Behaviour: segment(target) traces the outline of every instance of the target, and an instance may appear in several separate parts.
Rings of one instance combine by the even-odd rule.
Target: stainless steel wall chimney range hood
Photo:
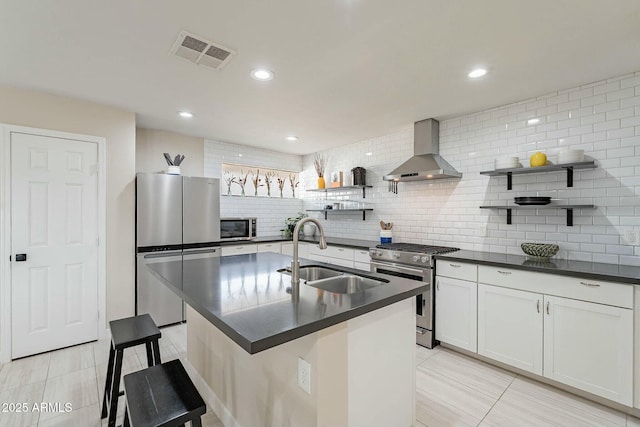
[[[414,156],[409,159],[388,174],[382,178],[387,181],[402,182],[448,178],[459,178],[463,175],[456,170],[445,160],[439,154],[439,122],[434,119],[426,119],[414,123]]]

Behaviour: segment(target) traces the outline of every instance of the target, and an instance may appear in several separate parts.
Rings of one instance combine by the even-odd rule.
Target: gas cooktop
[[[437,254],[460,250],[457,248],[440,246],[405,243],[391,243],[389,244],[380,244],[375,247],[379,249],[384,249],[397,251],[417,253],[433,254]]]
[[[432,266],[432,255],[445,253],[459,250],[458,248],[441,246],[428,245],[405,243],[392,243],[388,244],[379,244],[374,248],[370,248],[369,253],[372,260],[384,261],[412,265],[421,266],[429,268]]]

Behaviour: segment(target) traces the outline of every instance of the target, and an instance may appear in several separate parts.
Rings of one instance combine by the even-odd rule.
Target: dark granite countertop
[[[544,260],[536,260],[525,256],[461,250],[435,256],[437,274],[437,265],[439,260],[455,260],[463,262],[471,262],[479,264],[512,268],[531,271],[561,275],[579,277],[590,279],[611,281],[630,284],[640,284],[640,267],[614,264],[556,259]]]
[[[188,304],[249,353],[253,354],[298,338],[427,291],[428,285],[421,282],[324,264],[314,261],[301,259],[301,265],[320,265],[368,276],[387,279],[389,283],[354,294],[338,294],[320,290],[300,282],[300,300],[294,303],[290,294],[285,291],[290,285],[290,276],[276,271],[290,265],[291,257],[270,252],[262,253],[155,263],[148,266],[156,276]]]
[[[372,240],[366,240],[350,239],[334,237],[327,237],[326,239],[328,244],[332,245],[352,248],[357,249],[369,249],[370,247],[374,247],[380,242]],[[285,242],[291,242],[292,238],[285,238],[281,236],[261,236],[250,240],[236,241],[220,242],[221,246],[230,246],[254,243]],[[316,243],[320,240],[315,236],[310,238],[305,237],[300,239],[301,242]]]

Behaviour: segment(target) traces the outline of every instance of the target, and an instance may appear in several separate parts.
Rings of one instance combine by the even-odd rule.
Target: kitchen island
[[[152,265],[153,273],[188,304],[187,319],[187,365],[191,365],[203,380],[199,387],[204,390],[203,395],[226,425],[252,426],[267,425],[315,426],[412,425],[414,421],[415,363],[415,296],[426,290],[423,283],[377,274],[368,275],[389,282],[354,294],[339,294],[325,291],[300,283],[300,300],[294,301],[286,289],[290,286],[290,276],[277,271],[289,265],[290,257],[268,252],[264,253],[161,263]],[[309,363],[308,393],[298,386],[299,357]],[[317,262],[301,260],[301,265],[323,265]],[[342,267],[347,272],[367,273]]]

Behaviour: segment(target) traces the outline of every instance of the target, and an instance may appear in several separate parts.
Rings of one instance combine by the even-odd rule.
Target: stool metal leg
[[[112,383],[110,399],[110,407],[109,412],[108,427],[115,427],[117,412],[118,399],[120,392],[119,393],[120,380],[123,357],[124,350],[116,350],[114,371],[112,377]]]
[[[202,427],[201,418],[202,417],[198,417],[191,420],[191,426],[194,427]]]
[[[122,427],[130,427],[130,423],[128,415],[128,410],[126,406],[125,407],[124,419]]]
[[[106,418],[108,414],[107,411],[107,406],[108,402],[107,398],[110,392],[114,361],[115,351],[112,344],[110,344],[108,367],[105,382],[105,388],[103,398],[102,410],[101,417],[102,419]]]

